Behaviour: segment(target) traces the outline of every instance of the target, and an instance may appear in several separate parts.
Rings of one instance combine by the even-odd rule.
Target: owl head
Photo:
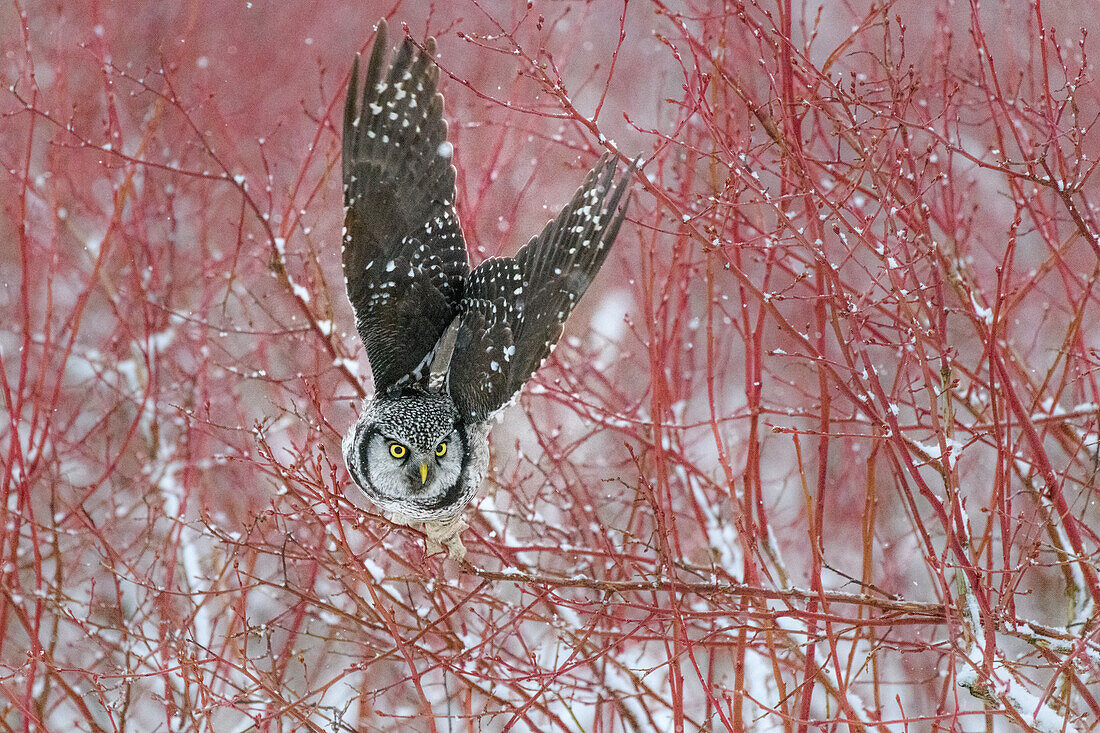
[[[357,422],[348,432],[343,441],[343,453],[352,478],[368,499],[385,510],[416,520],[445,519],[461,509],[460,496],[463,492],[462,477],[468,451],[466,434],[453,401],[444,393],[432,393],[418,389],[407,389],[397,395],[383,395],[367,403]]]

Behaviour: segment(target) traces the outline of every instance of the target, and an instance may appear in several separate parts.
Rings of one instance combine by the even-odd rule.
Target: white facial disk
[[[418,448],[412,441],[403,441],[400,436],[386,434],[380,431],[372,431],[368,438],[363,457],[364,473],[369,484],[368,493],[375,502],[388,509],[392,508],[389,502],[400,502],[400,508],[407,508],[410,502],[422,506],[442,503],[448,491],[458,483],[463,463],[464,446],[456,431],[452,431],[429,449]]]
[[[462,482],[468,451],[465,429],[450,398],[445,394],[413,391],[396,396],[383,396],[367,402],[359,419],[344,438],[343,453],[351,476],[365,497],[390,514],[423,521],[448,518],[461,511],[469,501],[470,491]]]

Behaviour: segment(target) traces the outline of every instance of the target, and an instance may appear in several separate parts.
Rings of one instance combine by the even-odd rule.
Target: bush
[[[1071,7],[1016,3],[869,4],[560,3],[541,1],[440,7],[223,3],[14,4],[0,11],[3,57],[0,283],[3,475],[0,479],[0,719],[7,730],[419,730],[990,730],[1087,731],[1099,724],[1097,622],[1098,313],[1097,98],[1089,39]],[[423,535],[349,504],[339,442],[371,384],[340,275],[339,123],[350,61],[386,13],[395,37],[437,35],[463,221],[473,260],[516,251],[562,205],[602,150],[645,156],[627,226],[555,353],[495,431],[488,495],[469,516],[466,566],[426,554]]]

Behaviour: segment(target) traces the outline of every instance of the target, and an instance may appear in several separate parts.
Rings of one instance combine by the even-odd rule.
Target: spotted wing
[[[607,154],[599,161],[566,207],[513,258],[491,258],[475,268],[468,279],[446,387],[465,420],[472,422],[486,419],[509,402],[543,362],[562,334],[564,322],[602,265],[619,230],[627,207],[625,195],[634,166],[616,181],[616,158]]]
[[[356,58],[349,86],[344,117],[342,167],[345,201],[345,225],[342,255],[348,297],[355,312],[357,329],[366,347],[377,393],[425,378],[435,344],[457,313],[469,267],[464,240],[454,207],[455,175],[442,112],[443,99],[436,91],[438,69],[430,62],[436,45],[430,37],[418,54],[411,40],[406,38],[383,78],[387,48],[385,21],[379,24],[362,91],[361,100],[357,100],[359,63]]]

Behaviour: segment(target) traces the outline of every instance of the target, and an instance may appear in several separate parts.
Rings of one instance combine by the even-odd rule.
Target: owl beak
[[[420,464],[419,469],[422,484],[426,484],[428,473],[428,468],[426,464]]]

